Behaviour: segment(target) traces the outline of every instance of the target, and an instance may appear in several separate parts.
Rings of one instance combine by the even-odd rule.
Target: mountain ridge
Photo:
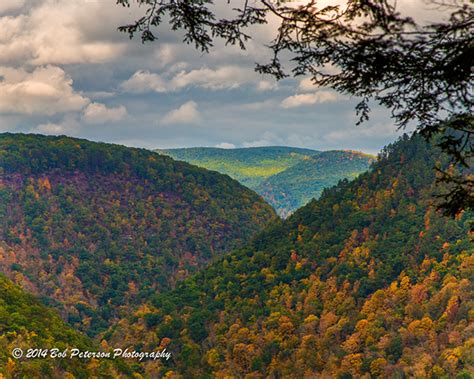
[[[341,179],[354,177],[367,169],[374,159],[371,155],[351,150],[341,150],[321,151],[283,146],[272,146],[270,147],[261,147],[226,149],[218,148],[190,148],[158,150],[159,153],[169,155],[175,159],[185,161],[207,169],[227,174],[258,193],[275,208],[280,216],[286,217],[313,198],[319,196],[322,189],[334,185]],[[340,155],[346,156],[349,164],[345,163],[345,170],[338,169]],[[326,161],[314,158],[318,156],[327,157]],[[332,171],[338,174],[327,174]]]
[[[276,218],[274,211],[255,193],[229,177],[190,165],[146,150],[65,137],[49,137],[38,135],[0,134],[0,237],[6,253],[0,256],[0,268],[13,280],[39,295],[54,299],[64,317],[74,326],[93,335],[106,328],[121,314],[134,307],[151,293],[173,287],[178,281],[206,265],[211,259],[241,245],[266,224]]]
[[[372,169],[351,182],[344,180],[333,188],[325,189],[319,200],[313,200],[284,221],[276,222],[258,235],[250,244],[223,257],[203,271],[183,281],[175,290],[152,298],[148,308],[119,324],[107,334],[106,338],[149,344],[153,338],[167,338],[175,357],[168,366],[159,366],[160,372],[183,377],[213,376],[224,377],[363,377],[468,377],[473,368],[472,343],[469,324],[472,319],[474,251],[471,231],[473,215],[466,213],[455,220],[443,217],[436,209],[433,199],[438,191],[433,168],[436,163],[446,165],[450,161],[419,135],[405,137],[384,149]]]

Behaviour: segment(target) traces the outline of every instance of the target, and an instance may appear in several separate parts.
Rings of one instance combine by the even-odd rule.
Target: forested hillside
[[[289,147],[276,147],[237,148],[233,149],[211,148],[183,148],[163,150],[156,150],[159,152],[170,156],[177,160],[184,161],[211,170],[217,171],[228,175],[250,188],[254,189],[266,179],[271,176],[280,173],[293,166],[302,160],[307,159],[312,155],[318,152],[314,150]]]
[[[473,214],[461,213],[455,220],[443,217],[434,207],[438,187],[435,183],[434,164],[446,165],[444,154],[417,135],[404,138],[385,149],[371,170],[351,182],[345,181],[325,191],[319,200],[311,202],[288,219],[270,227],[247,246],[226,256],[203,271],[179,284],[173,292],[155,296],[132,317],[123,320],[106,334],[107,340],[152,347],[164,338],[173,354],[173,361],[167,366],[147,366],[148,370],[174,373],[178,377],[268,377],[285,378],[322,377],[354,378],[363,377],[385,378],[392,377],[469,378],[474,369],[472,336],[474,253],[472,228]]]
[[[107,378],[130,377],[132,372],[125,363],[116,360],[78,359],[62,359],[26,358],[28,349],[51,349],[55,348],[62,352],[67,349],[75,348],[84,351],[98,351],[97,347],[88,338],[81,335],[63,322],[55,312],[47,308],[31,295],[27,294],[0,273],[0,378],[89,378],[94,377]],[[22,349],[23,357],[15,359],[11,356],[14,349]]]
[[[190,148],[163,150],[158,151],[175,159],[185,161],[212,170],[227,174],[258,193],[275,208],[280,216],[286,217],[302,206],[308,203],[311,199],[319,197],[323,189],[335,185],[338,181],[346,178],[351,179],[368,169],[374,157],[367,154],[351,151],[334,151],[320,152],[313,150],[288,147],[258,147],[254,148],[221,149],[217,148]]]
[[[72,325],[93,335],[106,328],[116,319],[151,295],[174,286],[177,281],[196,271],[212,259],[240,246],[276,217],[274,211],[256,194],[229,177],[195,167],[149,151],[64,137],[48,137],[36,135],[2,134],[0,138],[0,270],[22,287],[43,297],[60,310],[62,314]]]
[[[306,204],[314,198],[318,198],[324,189],[335,185],[342,179],[353,179],[363,172],[367,170],[375,157],[359,152],[351,151],[326,151],[317,153],[299,162],[293,166],[277,174],[271,176],[256,187],[255,190],[259,193],[277,210],[279,214],[285,217],[289,215],[299,208]]]

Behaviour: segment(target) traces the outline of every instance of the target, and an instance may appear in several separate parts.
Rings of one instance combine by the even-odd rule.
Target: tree
[[[344,5],[319,6],[318,0],[308,0],[304,5],[294,5],[291,0],[228,0],[229,7],[236,4],[231,17],[219,18],[212,0],[117,0],[118,5],[129,6],[133,1],[145,7],[144,17],[128,25],[120,26],[119,30],[133,36],[139,32],[143,42],[157,40],[161,24],[169,23],[172,30],[183,30],[184,41],[207,53],[218,38],[228,45],[237,45],[244,50],[251,37],[247,29],[253,25],[266,24],[271,17],[279,19],[280,23],[275,38],[269,46],[273,56],[270,63],[256,65],[257,72],[273,75],[277,79],[293,76],[309,75],[316,86],[328,86],[344,94],[355,96],[361,99],[356,108],[360,123],[369,118],[371,100],[390,109],[396,125],[401,129],[414,121],[420,133],[428,140],[443,132],[439,145],[451,156],[456,170],[440,170],[440,180],[449,184],[442,206],[447,214],[454,215],[465,209],[474,209],[474,178],[472,172],[474,122],[472,112],[474,106],[472,86],[474,59],[474,45],[472,34],[474,23],[474,6],[470,0],[425,0],[449,15],[447,21],[421,25],[410,17],[401,16],[393,0],[347,0]]]

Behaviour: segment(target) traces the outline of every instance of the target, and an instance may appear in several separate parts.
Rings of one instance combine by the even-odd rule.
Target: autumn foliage
[[[320,199],[299,210],[286,221],[269,227],[247,246],[226,256],[200,273],[180,283],[175,290],[152,298],[145,312],[123,321],[107,334],[105,338],[152,346],[165,337],[174,355],[172,364],[160,366],[160,371],[176,377],[301,378],[326,377],[349,378],[387,378],[416,377],[420,378],[469,377],[473,369],[473,342],[472,338],[473,306],[472,287],[473,267],[472,214],[465,212],[455,220],[443,217],[433,203],[438,190],[432,168],[436,162],[443,164],[445,158],[438,150],[416,135],[411,138],[405,137],[385,149],[371,171],[351,182],[345,181],[326,191]],[[145,366],[145,372],[156,372],[157,367],[150,369]]]
[[[207,262],[243,244],[277,215],[259,196],[228,177],[173,160],[150,151],[63,137],[48,137],[36,135],[2,134],[0,138],[0,270],[23,288],[42,296],[52,305],[57,307],[68,322],[91,335],[95,335],[138,306],[151,295],[174,286],[176,282],[203,267]]]

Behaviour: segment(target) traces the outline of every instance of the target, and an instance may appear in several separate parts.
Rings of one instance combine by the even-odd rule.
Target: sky
[[[275,30],[272,23],[254,29],[255,39],[250,42],[246,51],[217,44],[209,54],[200,53],[182,42],[179,34],[163,29],[157,42],[142,44],[139,37],[130,40],[127,34],[117,32],[117,27],[133,21],[142,15],[143,9],[121,7],[113,0],[0,0],[0,132],[17,132],[65,135],[146,148],[167,148],[201,146],[212,146],[225,148],[282,145],[312,148],[319,150],[350,149],[376,153],[385,145],[395,140],[402,132],[397,130],[385,109],[374,105],[370,121],[358,127],[354,109],[357,100],[336,93],[329,89],[314,87],[308,77],[291,78],[278,82],[254,72],[255,62],[266,63],[270,54],[263,44],[270,42]],[[423,0],[402,0],[408,13],[418,14],[427,7]],[[226,1],[216,4],[226,12]]]

